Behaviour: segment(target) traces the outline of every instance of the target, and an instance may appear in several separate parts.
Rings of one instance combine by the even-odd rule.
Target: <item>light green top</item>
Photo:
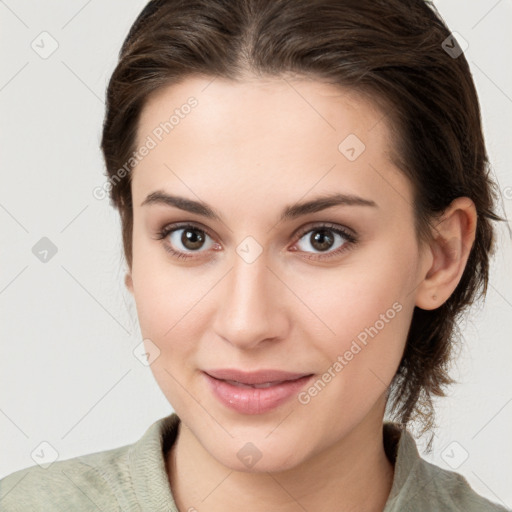
[[[178,431],[179,417],[174,413],[153,423],[140,440],[132,444],[104,451],[55,462],[45,469],[37,465],[17,471],[0,480],[0,511],[5,512],[69,511],[178,512],[171,491],[165,467],[165,455],[174,442]],[[470,486],[463,476],[429,463],[420,457],[413,437],[408,431],[399,429],[394,423],[384,422],[384,437],[386,452],[394,463],[395,471],[391,492],[383,512],[446,512],[450,511],[467,512],[507,512],[506,508],[493,503],[478,495]]]

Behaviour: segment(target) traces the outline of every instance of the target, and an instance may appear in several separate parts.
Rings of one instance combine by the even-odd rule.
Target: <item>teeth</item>
[[[277,384],[279,384],[283,381],[274,382],[271,382],[258,384],[254,384],[250,385],[230,380],[226,380],[226,382],[235,386],[246,388],[267,388]]]

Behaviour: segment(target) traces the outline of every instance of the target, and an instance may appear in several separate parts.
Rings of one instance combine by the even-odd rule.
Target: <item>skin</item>
[[[243,83],[197,76],[161,90],[149,98],[138,123],[137,146],[192,95],[199,103],[135,168],[131,179],[134,210],[133,263],[125,282],[134,297],[145,344],[161,351],[150,367],[158,384],[181,420],[178,437],[165,463],[178,509],[262,511],[337,510],[379,511],[384,508],[393,480],[393,466],[384,453],[382,430],[386,391],[399,366],[414,308],[435,309],[450,296],[460,279],[475,235],[476,213],[471,199],[458,197],[435,225],[432,242],[421,247],[414,234],[411,183],[392,163],[387,153],[393,142],[383,113],[366,99],[350,91],[309,79],[244,79]],[[201,370],[216,368],[239,368],[247,371],[268,368],[322,375],[350,346],[359,333],[376,322],[397,302],[402,308],[307,405],[294,398],[275,409],[259,415],[242,415],[220,404],[205,384]],[[279,222],[281,211],[288,205],[334,192],[355,194],[376,203],[377,207],[342,205]],[[221,215],[222,222],[162,204],[140,205],[156,189],[207,203]],[[330,231],[334,242],[323,250],[310,239],[325,222],[352,230],[358,236],[358,243],[330,259],[313,259],[347,244],[347,239]],[[202,247],[182,244],[183,229],[159,241],[157,234],[164,226],[186,221],[208,231]],[[349,160],[337,148],[349,134],[355,134],[367,147],[354,162]],[[257,241],[263,252],[250,264],[236,252],[237,247],[249,235]],[[263,457],[250,469],[236,455],[250,441]],[[184,260],[173,257],[164,249],[165,244],[192,257]]]

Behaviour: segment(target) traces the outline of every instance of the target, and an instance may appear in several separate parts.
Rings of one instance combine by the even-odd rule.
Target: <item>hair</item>
[[[450,297],[437,309],[425,310],[415,307],[402,359],[388,391],[388,408],[402,428],[419,419],[423,434],[435,427],[432,397],[445,395],[445,388],[455,382],[448,373],[456,340],[457,318],[477,299],[486,295],[489,275],[489,258],[495,251],[495,234],[490,220],[503,221],[493,210],[497,196],[482,132],[479,102],[468,64],[457,42],[433,5],[424,0],[152,0],[145,7],[132,26],[121,48],[117,65],[108,84],[101,146],[110,183],[110,201],[120,214],[125,258],[131,270],[133,214],[131,191],[131,173],[120,173],[134,152],[140,115],[149,96],[162,88],[176,84],[191,76],[221,77],[242,82],[248,76],[278,78],[287,75],[315,79],[363,94],[379,105],[393,134],[392,160],[411,181],[413,188],[415,228],[418,241],[427,242],[432,238],[432,224],[456,197],[467,196],[475,203],[477,215],[476,237],[460,281]],[[449,53],[446,41],[459,52]]]

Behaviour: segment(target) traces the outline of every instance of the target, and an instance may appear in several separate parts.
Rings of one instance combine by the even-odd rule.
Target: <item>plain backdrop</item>
[[[55,1],[0,0],[0,144],[0,327],[0,477],[36,463],[30,454],[48,442],[62,460],[135,442],[152,423],[173,410],[154,381],[150,371],[132,352],[141,341],[134,304],[123,283],[124,272],[119,217],[106,200],[95,199],[91,191],[105,182],[104,167],[99,148],[106,85],[127,31],[146,2],[142,0],[79,0]],[[452,387],[449,396],[437,402],[438,423],[432,452],[424,457],[439,466],[462,473],[478,493],[512,508],[512,379],[510,369],[512,358],[512,254],[510,233],[498,225],[499,249],[493,264],[486,304],[474,307],[467,320],[460,325],[464,338],[463,350],[452,374],[460,383]],[[512,215],[512,37],[512,0],[442,0],[436,3],[451,30],[468,43],[465,52],[479,92],[486,139],[495,177],[503,195],[499,213]],[[41,261],[40,248],[48,251],[45,261]]]

